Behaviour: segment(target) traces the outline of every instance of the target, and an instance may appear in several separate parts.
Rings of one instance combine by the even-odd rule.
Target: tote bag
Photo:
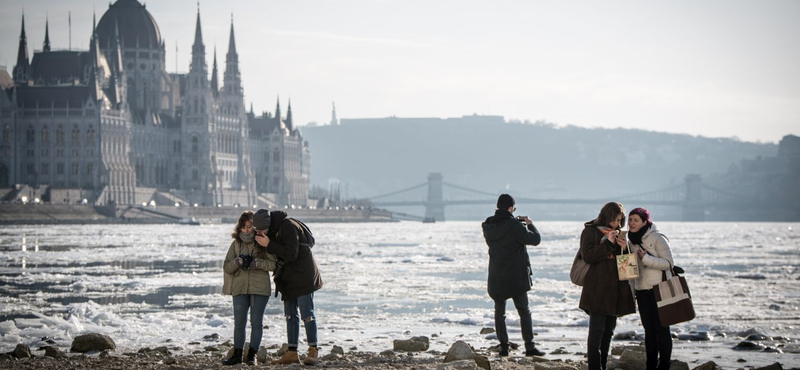
[[[624,281],[639,278],[638,264],[637,253],[631,253],[629,245],[628,244],[627,251],[629,253],[624,253],[616,256],[618,275],[620,281]]]
[[[576,254],[575,258],[572,265],[570,272],[570,279],[573,284],[580,286],[584,286],[585,281],[590,265],[585,262],[582,258],[579,250]]]
[[[654,291],[661,325],[665,327],[679,323],[689,321],[695,318],[695,314],[687,282],[684,277],[674,274],[674,271],[666,271],[662,273],[662,282],[654,287]]]

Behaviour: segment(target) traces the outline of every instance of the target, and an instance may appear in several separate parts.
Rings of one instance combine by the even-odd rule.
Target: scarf
[[[613,231],[614,230],[606,226],[597,226],[595,227],[599,230],[607,237],[611,231]]]
[[[650,228],[652,224],[652,223],[648,222],[645,226],[641,227],[639,231],[635,232],[628,232],[628,236],[631,242],[636,245],[642,245],[642,238],[645,234]]]
[[[254,241],[255,233],[256,232],[252,231],[249,233],[245,233],[239,232],[239,238],[243,243],[248,244],[253,243]]]

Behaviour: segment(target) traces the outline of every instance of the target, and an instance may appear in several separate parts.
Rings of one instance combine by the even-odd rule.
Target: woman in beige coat
[[[245,211],[240,217],[231,236],[233,240],[226,255],[223,266],[225,275],[224,294],[232,295],[235,327],[234,332],[234,351],[231,357],[223,361],[223,365],[233,365],[241,363],[246,332],[248,310],[250,313],[251,333],[246,362],[250,365],[256,365],[255,356],[260,346],[263,330],[263,315],[271,293],[271,283],[269,271],[274,271],[276,258],[255,243],[255,232],[252,225],[253,217],[253,211]]]
[[[641,321],[645,331],[646,362],[647,370],[669,370],[672,347],[672,340],[669,327],[661,326],[653,287],[661,283],[663,272],[669,270],[674,266],[672,254],[668,240],[658,229],[650,218],[649,211],[643,208],[635,208],[629,214],[629,230],[628,234],[630,249],[636,251],[640,260],[639,269],[639,278],[634,281],[636,299],[638,304]]]

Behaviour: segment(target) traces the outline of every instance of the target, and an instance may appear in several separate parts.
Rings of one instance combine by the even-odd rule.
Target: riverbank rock
[[[720,370],[719,366],[714,362],[713,361],[709,361],[707,362],[702,364],[694,368],[693,370]]]
[[[480,334],[482,335],[495,333],[495,329],[487,327],[481,329]]]
[[[329,353],[342,355],[344,354],[344,349],[341,347],[337,345],[334,345]]]
[[[624,350],[619,360],[627,365],[627,368],[632,369],[646,369],[646,353],[642,351],[630,350]]]
[[[671,360],[670,365],[670,370],[690,370],[688,363],[682,361],[676,360]]]
[[[97,333],[91,333],[78,336],[73,340],[70,351],[75,352],[84,353],[92,351],[115,350],[116,346],[113,340],[109,336]]]
[[[167,356],[163,361],[164,364],[167,365],[172,365],[177,363],[177,360],[173,357],[171,356]]]
[[[408,340],[393,340],[393,351],[415,352],[419,352],[426,351],[429,349],[429,338],[422,336],[417,337],[413,337]]]
[[[491,370],[491,364],[489,360],[486,356],[477,355],[475,359],[475,362],[477,366],[485,370]]]
[[[463,341],[456,341],[450,348],[447,352],[444,361],[445,363],[464,360],[473,360],[477,357],[470,345]]]
[[[51,346],[46,346],[42,348],[41,349],[45,351],[44,357],[60,358],[64,358],[68,356],[61,350],[57,347]]]
[[[755,370],[783,370],[783,368],[781,364],[777,362],[767,366],[761,367],[754,369]]]
[[[611,354],[615,356],[619,356],[623,354],[623,352],[627,350],[632,351],[645,352],[645,347],[641,346],[619,346],[617,347],[613,347],[611,350]]]
[[[733,348],[734,350],[743,351],[757,351],[764,350],[765,346],[761,345],[761,344],[748,341],[742,341],[734,347]]]
[[[275,353],[275,356],[280,357],[282,357],[288,350],[288,344],[284,343]]]
[[[481,370],[473,360],[463,360],[459,361],[456,361],[448,363],[441,364],[436,367],[437,370]]]
[[[30,349],[27,345],[21,343],[16,346],[16,347],[14,351],[10,353],[12,356],[18,359],[24,358],[28,358],[32,357],[32,355]]]
[[[256,358],[259,364],[265,364],[267,361],[268,354],[268,350],[266,347],[262,346],[263,347],[260,347],[256,355]]]

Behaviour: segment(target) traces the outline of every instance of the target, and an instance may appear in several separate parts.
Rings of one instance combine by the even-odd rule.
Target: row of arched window
[[[55,134],[55,142],[57,145],[61,145],[65,144],[66,133],[62,125],[58,125]],[[44,125],[41,130],[40,137],[40,142],[43,144],[49,144],[51,139],[51,133],[48,125]],[[81,136],[77,123],[71,131],[71,143],[76,145],[81,144],[80,136]],[[92,125],[89,125],[86,131],[86,144],[94,144],[96,135],[95,131]],[[35,143],[36,139],[36,131],[32,128],[28,128],[26,135],[26,143]],[[4,129],[4,138],[5,142],[10,142],[10,138],[11,134],[10,129],[7,125]]]

